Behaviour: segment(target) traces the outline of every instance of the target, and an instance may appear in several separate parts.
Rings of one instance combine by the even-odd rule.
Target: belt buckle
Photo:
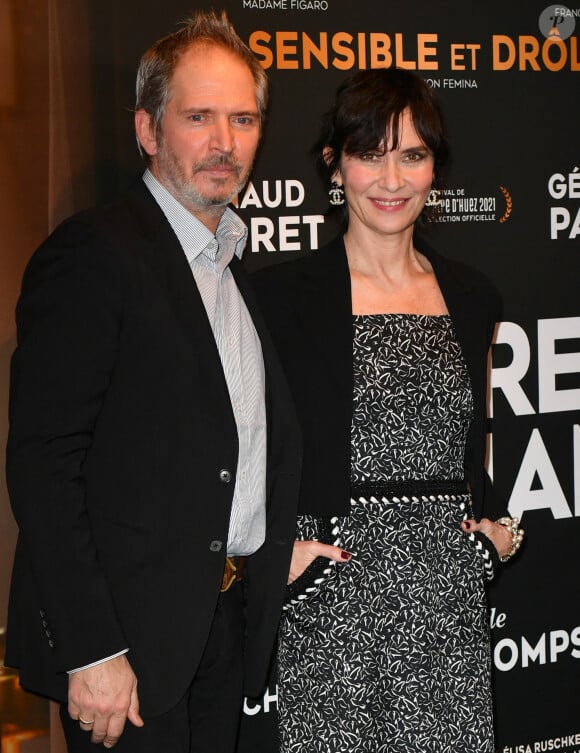
[[[227,592],[232,585],[237,579],[237,567],[232,557],[226,557],[222,579],[222,582],[220,590],[221,593]]]

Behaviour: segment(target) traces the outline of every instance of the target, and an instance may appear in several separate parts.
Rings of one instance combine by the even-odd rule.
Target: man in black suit
[[[200,12],[181,29],[156,43],[142,58],[137,81],[136,135],[148,167],[141,181],[114,204],[77,215],[61,225],[38,250],[27,267],[17,312],[18,346],[13,358],[7,471],[11,501],[20,530],[10,602],[7,663],[19,667],[23,687],[58,700],[69,751],[95,750],[91,742],[133,753],[228,752],[234,748],[243,694],[257,695],[265,683],[288,572],[293,540],[300,458],[299,434],[283,377],[239,261],[248,231],[228,205],[247,182],[260,136],[267,96],[266,75],[224,16]]]

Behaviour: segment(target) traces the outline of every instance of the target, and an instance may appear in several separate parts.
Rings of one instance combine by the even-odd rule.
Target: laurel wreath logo
[[[508,190],[504,187],[500,185],[499,187],[503,195],[506,202],[506,209],[504,214],[499,220],[500,223],[504,223],[510,216],[512,212],[513,202],[510,194]]]

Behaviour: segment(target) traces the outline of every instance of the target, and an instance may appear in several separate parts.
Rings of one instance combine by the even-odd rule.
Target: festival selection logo
[[[431,190],[426,206],[431,209],[429,221],[433,223],[493,222],[505,223],[509,220],[513,209],[513,201],[509,190],[505,186],[499,185],[496,189],[485,195],[471,195],[462,187],[439,189]]]
[[[580,17],[580,8],[572,10],[565,6],[564,5],[551,5],[544,9],[539,18],[539,28],[542,34],[548,39],[555,41],[560,41],[568,39],[574,33],[576,22],[576,18]]]

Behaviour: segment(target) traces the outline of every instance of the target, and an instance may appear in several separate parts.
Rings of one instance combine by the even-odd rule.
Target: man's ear
[[[154,156],[157,152],[157,147],[156,128],[152,116],[143,109],[139,109],[135,113],[134,119],[136,136],[144,152],[150,156]]]
[[[325,146],[322,151],[322,155],[324,160],[327,165],[331,162],[334,156],[334,150],[329,146]],[[339,167],[331,177],[331,180],[339,185],[342,185],[342,179]]]

